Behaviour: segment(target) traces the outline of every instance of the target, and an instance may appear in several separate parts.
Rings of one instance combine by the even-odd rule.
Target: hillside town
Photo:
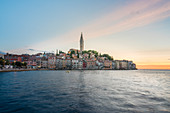
[[[3,55],[4,54],[0,54],[0,66],[1,70],[4,69],[15,69],[19,68],[30,69],[43,69],[62,70],[135,70],[136,68],[136,64],[132,62],[134,61],[122,60],[114,60],[112,56],[110,56],[107,54],[102,54],[94,50],[84,50],[84,45],[83,34],[81,34],[80,41],[80,50],[78,49],[71,49],[67,52],[64,52],[60,50],[56,50],[56,53],[39,53],[31,55],[27,54],[23,54],[19,55],[15,54],[11,54],[7,53]]]

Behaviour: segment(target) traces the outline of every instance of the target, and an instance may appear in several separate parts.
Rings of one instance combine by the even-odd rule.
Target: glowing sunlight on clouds
[[[116,11],[112,11],[103,17],[99,19],[93,21],[87,25],[85,25],[79,28],[72,30],[71,29],[69,33],[66,33],[60,36],[58,36],[44,42],[34,45],[31,46],[31,48],[42,49],[46,49],[48,50],[56,48],[65,44],[70,44],[68,43],[76,42],[79,36],[82,31],[85,33],[86,37],[86,39],[95,38],[120,32],[138,27],[144,26],[151,23],[164,19],[170,16],[170,1],[164,2],[166,1],[158,0],[143,0],[141,1],[137,1],[132,3],[126,4],[126,6],[119,7]]]

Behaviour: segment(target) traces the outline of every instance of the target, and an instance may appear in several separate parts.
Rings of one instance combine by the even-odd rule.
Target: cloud
[[[9,51],[6,51],[6,53],[19,54],[33,54],[47,52],[45,53],[50,53],[50,52],[54,53],[54,51],[47,51],[34,49],[28,48],[22,48],[18,49],[14,49]]]
[[[78,38],[79,39],[81,31],[82,32],[84,32],[86,39],[96,38],[99,37],[109,35],[116,33],[121,32],[139,27],[141,27],[157,21],[159,21],[166,18],[170,16],[170,1],[168,0],[138,0],[134,2],[130,2],[121,7],[117,8],[117,10],[110,11],[108,14],[102,15],[103,17],[96,19],[85,25],[72,30],[62,35],[53,38],[43,42],[30,46],[32,48],[48,50],[67,45],[70,43],[77,42]]]
[[[120,32],[131,29],[147,25],[154,22],[161,20],[170,16],[170,1],[166,3],[162,3],[161,1],[153,1],[146,5],[144,4],[147,4],[147,1],[139,3],[133,3],[135,4],[126,7],[119,11],[115,13],[114,12],[111,14],[117,16],[114,18],[108,16],[104,19],[101,20],[102,23],[105,22],[105,26],[106,25],[108,26],[102,27],[104,24],[101,24],[99,20],[98,23],[95,24],[99,26],[93,26],[92,29],[90,29],[88,28],[89,37],[91,38],[107,35],[113,34],[119,32]],[[119,21],[115,23],[114,22],[114,21]],[[160,4],[162,5],[157,5]]]

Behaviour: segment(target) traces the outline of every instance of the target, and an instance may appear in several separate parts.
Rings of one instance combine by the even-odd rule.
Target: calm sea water
[[[16,72],[12,72],[0,73],[0,112],[3,113],[9,112],[16,113],[54,113],[118,113],[123,112],[134,113],[170,113],[170,71],[164,70],[140,70],[118,71],[110,71],[70,71],[70,73],[66,73],[66,71],[38,71]]]

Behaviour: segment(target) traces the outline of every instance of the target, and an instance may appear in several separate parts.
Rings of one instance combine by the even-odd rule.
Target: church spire
[[[81,38],[83,38],[83,33],[81,31]]]
[[[84,42],[83,37],[83,33],[81,31],[80,43],[80,51],[81,55],[83,50],[84,52]]]

